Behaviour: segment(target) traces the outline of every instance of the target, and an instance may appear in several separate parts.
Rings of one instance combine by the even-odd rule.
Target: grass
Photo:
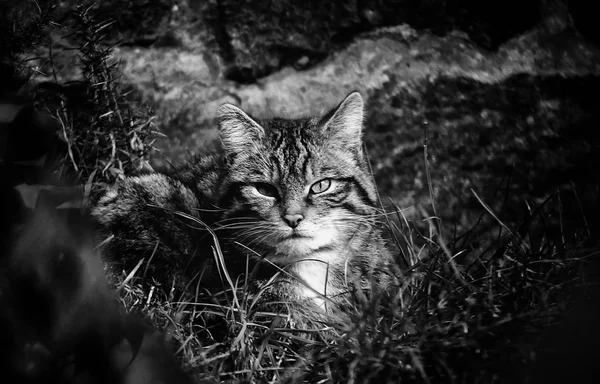
[[[586,248],[587,233],[572,234],[574,241],[570,242],[547,236],[551,231],[544,232],[540,241],[532,241],[531,231],[549,219],[552,208],[561,209],[557,197],[552,195],[543,207],[531,215],[519,231],[509,229],[501,222],[484,238],[474,239],[468,233],[446,240],[441,236],[433,218],[427,219],[431,226],[428,235],[421,234],[398,210],[392,224],[400,254],[409,262],[401,283],[386,292],[374,291],[370,297],[356,300],[347,313],[349,319],[308,319],[299,323],[296,314],[303,310],[297,304],[273,305],[266,300],[261,303],[260,293],[252,293],[243,282],[212,296],[196,288],[185,298],[174,297],[169,289],[136,277],[123,286],[122,296],[126,306],[142,311],[160,327],[169,327],[180,346],[178,354],[187,369],[201,379],[230,380],[246,380],[250,382],[316,383],[435,382],[524,382],[534,362],[535,352],[548,327],[559,323],[571,301],[572,291],[579,283],[579,269],[597,252],[597,248]],[[477,239],[490,245],[485,249],[473,247]]]
[[[594,243],[594,233],[586,221],[585,209],[581,209],[581,225],[566,224],[562,219],[563,205],[559,193],[550,193],[546,201],[536,207],[530,206],[527,214],[517,226],[503,223],[499,212],[493,212],[480,197],[482,219],[463,233],[454,233],[436,217],[434,205],[420,208],[420,219],[407,219],[398,206],[385,217],[391,244],[396,249],[398,264],[403,266],[401,282],[384,291],[374,286],[370,292],[358,292],[341,318],[297,316],[307,309],[297,303],[272,303],[264,292],[250,290],[248,281],[229,278],[229,289],[211,294],[204,290],[193,280],[184,293],[154,281],[144,273],[152,259],[141,261],[134,270],[117,272],[113,277],[116,291],[127,310],[144,313],[158,328],[168,330],[178,346],[177,354],[186,370],[205,382],[310,383],[376,383],[380,382],[459,383],[535,382],[534,371],[539,344],[545,340],[547,328],[560,324],[579,286],[587,283],[580,272],[596,255],[598,248]],[[95,20],[93,7],[81,5],[73,12],[74,40],[80,44],[82,83],[64,84],[57,81],[33,89],[39,110],[44,109],[58,121],[65,150],[56,160],[56,172],[71,177],[87,187],[86,192],[99,191],[122,176],[142,170],[156,134],[151,113],[130,103],[120,93],[119,76],[114,63],[109,65],[110,48],[101,44],[109,22]],[[52,26],[46,16],[52,11],[39,9],[40,15],[36,28],[15,29],[21,42],[12,44],[14,55],[9,59],[26,67],[22,59],[29,49],[44,42],[41,31]],[[480,231],[481,222],[491,222],[495,224]],[[219,248],[215,247],[215,257],[223,258]],[[579,341],[575,340],[569,348],[577,349]]]

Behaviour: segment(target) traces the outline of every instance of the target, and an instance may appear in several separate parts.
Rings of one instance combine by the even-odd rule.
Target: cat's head
[[[218,120],[227,173],[221,189],[221,205],[228,211],[220,224],[235,231],[238,241],[271,257],[283,263],[345,244],[367,225],[371,224],[377,200],[377,196],[362,144],[362,132],[364,109],[362,97],[355,91],[349,95],[335,108],[323,117],[291,120],[282,119],[256,120],[235,106],[226,104],[219,109]]]

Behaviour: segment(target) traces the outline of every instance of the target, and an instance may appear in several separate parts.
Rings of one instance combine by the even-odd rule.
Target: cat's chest
[[[343,249],[335,249],[327,251],[315,253],[309,257],[296,261],[289,266],[288,270],[297,280],[298,294],[303,298],[314,299],[318,302],[322,301],[322,296],[326,296],[330,298],[341,293],[346,282],[347,250]]]

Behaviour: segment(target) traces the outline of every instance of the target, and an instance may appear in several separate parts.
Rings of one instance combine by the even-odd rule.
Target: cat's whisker
[[[270,233],[274,231],[273,228],[259,228],[253,227],[255,228],[248,228],[238,231],[235,235],[235,237],[237,237],[257,235],[264,233]]]
[[[218,227],[217,230],[226,231],[230,231],[235,230],[241,232],[239,233],[244,233],[249,231],[258,230],[264,230],[269,231],[276,230],[276,227],[268,225],[259,225],[255,224],[253,225],[233,225],[225,227]]]
[[[261,243],[270,238],[271,237],[276,238],[281,236],[282,234],[280,227],[271,223],[264,223],[268,225],[258,227],[254,227],[241,231],[237,234],[237,238],[241,241],[244,241],[250,237],[253,237],[253,239],[249,244],[257,243]]]
[[[237,232],[238,235],[244,235],[250,233],[258,233],[269,232],[273,230],[273,227],[267,226],[252,226],[250,227],[246,227]]]
[[[217,228],[222,229],[241,229],[249,227],[260,227],[262,226],[275,227],[278,225],[262,220],[258,220],[254,219],[253,221],[235,222],[224,224],[217,223]]]
[[[241,231],[238,233],[236,237],[241,238],[246,238],[252,236],[256,236],[260,235],[264,233],[268,233],[269,232],[268,230],[260,229],[248,229],[250,230]]]
[[[262,241],[270,236],[270,234],[260,233],[262,234],[256,234],[252,236],[245,236],[237,239],[241,243],[247,244],[245,245],[250,246],[251,246],[255,244],[257,245],[262,243]]]
[[[231,223],[233,224],[217,226],[216,228],[219,230],[231,230],[235,229],[236,230],[240,230],[248,228],[255,228],[259,226],[261,224],[257,223],[247,223],[249,224],[243,223]]]
[[[261,226],[265,226],[263,225],[272,226],[276,226],[275,224],[262,220],[258,220],[254,219],[253,221],[233,222],[224,224],[216,223],[217,227],[222,228],[233,228],[240,227]]]
[[[246,220],[247,221],[260,221],[255,217],[245,216],[242,216],[238,217],[232,217],[223,219],[215,222],[215,224],[226,223],[224,222],[233,221],[238,222]]]
[[[255,243],[256,244],[262,244],[271,237],[275,235],[274,233],[266,233],[259,237],[258,236],[253,240],[249,243],[251,244]]]
[[[359,227],[363,225],[371,225],[372,223],[371,221],[355,220],[356,221],[342,220],[336,220],[330,222],[331,225],[339,227],[351,227],[349,228]]]
[[[333,223],[345,225],[373,225],[376,221],[371,219],[367,219],[361,218],[362,219],[351,218],[353,219],[347,218],[349,219],[340,219],[332,220],[331,222]]]

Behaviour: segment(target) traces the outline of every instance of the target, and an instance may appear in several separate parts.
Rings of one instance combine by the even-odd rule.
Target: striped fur
[[[235,106],[227,104],[219,108],[218,119],[222,147],[217,155],[202,157],[171,175],[151,175],[128,179],[116,186],[103,197],[94,211],[95,218],[117,238],[113,250],[124,252],[134,251],[137,258],[142,250],[147,258],[159,240],[159,260],[187,260],[191,255],[205,263],[212,257],[206,231],[190,228],[191,221],[167,212],[178,210],[209,224],[219,236],[229,271],[238,274],[246,270],[248,261],[257,274],[267,280],[275,271],[282,271],[271,289],[276,296],[299,299],[311,299],[320,304],[345,292],[354,280],[354,274],[386,266],[391,258],[377,228],[377,195],[362,146],[363,100],[358,93],[351,93],[338,107],[322,118],[256,120]],[[204,276],[207,281],[216,274],[213,270]],[[160,215],[154,206],[166,208]]]

